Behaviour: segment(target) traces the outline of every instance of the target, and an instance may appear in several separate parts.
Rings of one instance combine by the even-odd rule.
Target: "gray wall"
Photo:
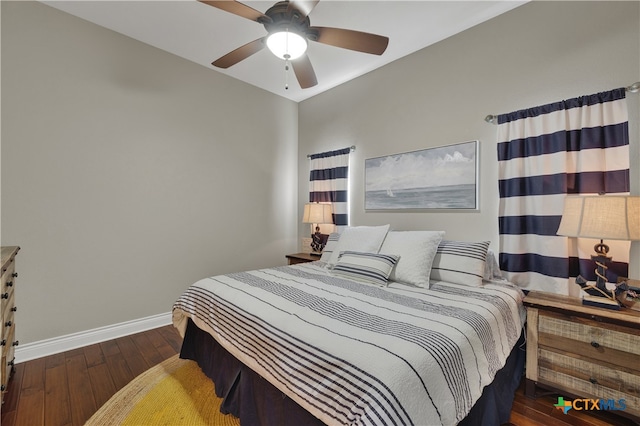
[[[2,245],[21,245],[17,261],[17,335],[22,344],[168,312],[181,291],[198,279],[209,275],[286,264],[284,255],[297,247],[297,104],[38,3],[30,2],[2,2]]]
[[[352,225],[392,224],[392,228],[446,230],[447,238],[465,240],[492,240],[492,249],[498,250],[498,202],[496,144],[497,127],[484,122],[485,115],[502,113],[629,85],[640,79],[640,2],[532,2],[327,92],[299,103],[299,193],[300,205],[308,199],[308,154],[355,145],[357,149],[352,153],[350,174]],[[468,141],[480,139],[480,210],[476,212],[368,212],[364,210],[364,159]],[[640,94],[628,93],[631,133],[631,178],[633,192],[640,195],[639,112]],[[631,260],[631,277],[640,277],[640,251],[634,242]],[[299,225],[300,235],[307,235],[308,227]]]

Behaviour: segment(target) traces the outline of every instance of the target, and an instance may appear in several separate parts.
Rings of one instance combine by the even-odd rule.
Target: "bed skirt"
[[[180,355],[181,358],[196,361],[207,376],[214,382],[217,396],[224,399],[220,409],[224,413],[230,413],[238,417],[243,426],[297,425],[304,426],[323,425],[323,423],[224,349],[211,335],[200,329],[189,319]],[[484,389],[480,398],[460,425],[470,426],[475,425],[500,425],[508,422],[515,392],[523,375],[525,358],[524,339],[522,335],[508,357],[505,366],[497,374],[493,382]]]

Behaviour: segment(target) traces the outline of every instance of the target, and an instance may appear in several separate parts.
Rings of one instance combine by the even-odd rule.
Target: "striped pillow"
[[[338,276],[355,280],[360,282],[382,286],[387,286],[388,278],[393,268],[398,261],[399,256],[394,255],[371,253],[348,251],[342,251],[339,256],[337,263],[332,270],[332,273]]]
[[[451,241],[443,240],[440,243],[433,261],[430,277],[433,280],[443,281],[472,286],[481,286],[483,278],[488,248],[490,244],[490,241],[478,242],[473,242]]]

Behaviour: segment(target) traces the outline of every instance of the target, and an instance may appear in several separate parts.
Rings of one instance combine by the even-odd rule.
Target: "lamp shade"
[[[601,195],[597,196],[566,196],[561,222],[556,234],[571,237],[590,238],[614,240],[640,240],[640,197],[628,196],[614,196]]]
[[[333,213],[332,204],[307,203],[304,208],[303,219],[303,223],[324,224],[333,224],[333,219],[332,215]]]

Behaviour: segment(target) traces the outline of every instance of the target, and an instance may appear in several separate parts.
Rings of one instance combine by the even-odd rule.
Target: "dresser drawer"
[[[5,312],[8,301],[13,292],[15,285],[15,280],[16,276],[15,269],[15,263],[16,262],[12,261],[5,266],[6,270],[2,275],[0,281],[0,294],[1,306],[2,312]]]
[[[542,347],[552,348],[557,350],[576,354],[599,361],[606,365],[613,364],[619,367],[640,369],[640,365],[637,361],[640,356],[640,330],[619,326],[614,326],[610,324],[602,325],[596,322],[581,318],[567,317],[548,312],[541,312],[539,316],[538,330],[539,336],[538,344]]]
[[[2,331],[1,332],[0,341],[6,340],[9,344],[14,342],[15,334],[15,321],[14,308],[15,308],[12,304],[9,309],[3,313]]]
[[[0,332],[0,340],[6,338],[7,334],[7,327],[13,327],[15,322],[15,313],[16,309],[15,304],[15,297],[13,291],[9,293],[9,297],[6,303],[3,308],[2,315],[2,329]]]
[[[8,382],[12,372],[15,360],[15,349],[16,345],[15,338],[15,328],[12,326],[7,329],[7,337],[2,341],[3,345],[1,348],[1,364],[0,366],[1,370],[0,388],[2,391],[6,391]]]

